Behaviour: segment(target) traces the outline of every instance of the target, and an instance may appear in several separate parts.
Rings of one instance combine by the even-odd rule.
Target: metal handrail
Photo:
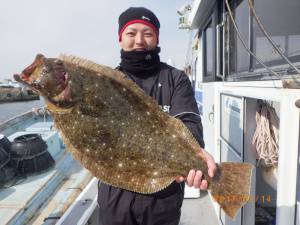
[[[220,28],[224,26],[224,23],[223,23],[216,25],[216,36],[217,42],[216,61],[217,68],[216,69],[216,76],[220,78],[224,81],[225,79],[225,74],[221,74],[220,71],[220,47],[221,49],[220,42]]]

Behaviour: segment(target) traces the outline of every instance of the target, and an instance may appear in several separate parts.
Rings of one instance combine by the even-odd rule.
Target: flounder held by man
[[[250,198],[250,185],[252,169],[252,164],[227,162],[218,164],[218,169],[213,179],[208,176],[206,163],[199,155],[200,146],[185,125],[179,120],[170,116],[161,110],[158,104],[132,81],[119,71],[77,57],[62,55],[58,58],[47,58],[38,53],[34,62],[19,75],[15,75],[15,80],[27,85],[44,97],[48,108],[52,113],[56,127],[61,131],[64,143],[75,158],[94,175],[102,181],[108,184],[128,190],[140,193],[152,193],[157,192],[165,188],[173,182],[177,176],[182,175],[186,176],[191,169],[202,170],[209,184],[208,190],[221,207],[233,219],[238,211]]]

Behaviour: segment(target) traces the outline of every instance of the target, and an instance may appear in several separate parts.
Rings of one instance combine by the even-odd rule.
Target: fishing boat
[[[15,82],[9,81],[11,80],[7,80],[4,82],[0,82],[0,103],[3,102],[8,102],[23,101],[38,100],[40,99],[38,94],[37,94],[28,88],[21,86]]]
[[[299,143],[300,71],[300,31],[298,25],[300,4],[298,0],[271,0],[257,1],[235,0],[195,0],[190,4],[185,4],[178,10],[180,23],[179,28],[189,30],[190,34],[185,71],[189,75],[202,116],[207,151],[211,153],[217,162],[247,162],[253,164],[255,168],[252,179],[251,196],[250,200],[240,211],[235,220],[229,219],[208,193],[186,188],[180,225],[300,225],[300,174]],[[12,142],[19,136],[38,133],[47,144],[48,150],[55,162],[53,166],[42,172],[12,179],[0,192],[0,224],[88,224],[97,225],[99,216],[97,201],[98,181],[69,154],[53,124],[52,118],[43,108],[33,112],[29,112],[7,121],[0,125],[0,132]],[[271,140],[268,148],[266,140]]]
[[[67,152],[58,132],[53,126],[53,121],[51,117],[44,108],[42,108],[25,113],[0,124],[1,137],[6,137],[11,143],[18,142],[15,148],[22,148],[19,141],[27,137],[27,142],[36,136],[40,136],[46,144],[47,151],[51,156],[55,163],[46,170],[40,171],[36,170],[29,173],[25,173],[29,166],[28,162],[32,157],[26,157],[27,163],[22,165],[23,171],[18,170],[13,177],[0,187],[0,224],[55,224],[63,215],[66,210],[74,203],[76,198],[81,194],[95,182],[95,178],[85,169]],[[96,192],[88,192],[89,196],[81,203],[86,206],[93,203],[90,199],[94,199]],[[28,150],[27,146],[23,146],[24,149],[20,149],[20,152]],[[43,163],[47,164],[49,160],[45,159]],[[10,161],[14,158],[11,153]],[[30,142],[31,146],[36,144]],[[5,173],[1,170],[2,175]]]

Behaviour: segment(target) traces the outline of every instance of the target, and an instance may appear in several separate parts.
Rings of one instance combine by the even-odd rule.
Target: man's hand
[[[184,181],[185,179],[187,184],[190,187],[200,188],[202,190],[207,190],[208,184],[207,180],[202,180],[202,175],[203,175],[202,171],[198,170],[199,171],[191,170],[190,170],[188,175],[187,177],[179,176],[175,180],[179,183]],[[199,152],[199,156],[206,161],[208,168],[208,173],[210,177],[213,177],[217,169],[217,167],[213,158],[210,154],[203,149],[201,147],[201,151]]]

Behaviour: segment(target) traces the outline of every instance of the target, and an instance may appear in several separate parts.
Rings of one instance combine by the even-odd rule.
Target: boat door
[[[243,162],[243,112],[244,98],[227,94],[220,94],[220,134],[219,138],[220,156],[220,162],[226,162],[230,161],[233,162]],[[238,214],[235,220],[230,219],[221,209],[220,214],[220,219],[224,225],[241,225],[242,215],[242,209]]]

